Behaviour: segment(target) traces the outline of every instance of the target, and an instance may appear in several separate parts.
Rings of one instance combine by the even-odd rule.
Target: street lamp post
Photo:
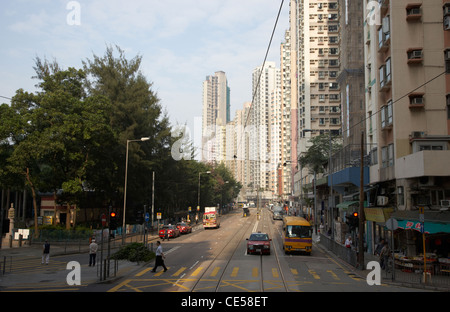
[[[197,215],[200,207],[200,183],[201,179],[200,181],[201,174],[205,174],[203,173],[210,174],[211,172],[212,171],[208,171],[204,172],[199,172],[198,188],[198,198],[197,213]],[[198,214],[197,217],[198,219]]]
[[[146,141],[151,139],[148,137],[142,137],[141,139],[131,140],[127,140],[126,153],[126,160],[125,175],[124,194],[123,214],[122,234],[122,244],[124,244],[125,240],[125,236],[126,232],[125,227],[126,204],[127,190],[127,183],[128,163],[128,159],[129,143],[132,142],[141,142]]]

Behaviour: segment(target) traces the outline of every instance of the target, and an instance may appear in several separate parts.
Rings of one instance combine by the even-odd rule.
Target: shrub
[[[141,262],[139,261],[147,262],[151,260],[155,257],[155,253],[150,251],[141,243],[132,243],[127,245],[120,248],[117,252],[113,254],[111,258],[117,260],[127,260],[133,262]]]

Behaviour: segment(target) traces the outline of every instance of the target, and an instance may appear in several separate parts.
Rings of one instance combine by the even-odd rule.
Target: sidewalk
[[[42,244],[35,243],[30,246],[26,245],[21,247],[11,248],[7,247],[0,250],[0,291],[5,290],[9,287],[13,288],[31,286],[41,283],[43,287],[60,287],[65,286],[69,287],[66,281],[68,275],[72,269],[67,270],[60,262],[57,266],[52,261],[58,261],[54,257],[66,255],[79,255],[74,260],[79,259],[79,256],[86,255],[86,261],[80,262],[81,270],[81,286],[97,283],[110,283],[119,279],[133,271],[140,269],[143,263],[137,263],[124,260],[119,260],[115,277],[113,270],[114,260],[111,261],[110,276],[100,282],[100,248],[97,254],[96,263],[96,267],[88,267],[88,258],[89,248],[88,244],[81,246],[76,245],[71,248],[57,243],[51,243],[50,256],[50,265],[41,265],[42,253]],[[23,266],[25,261],[30,268],[35,260],[36,267],[25,272],[20,272],[19,265]],[[111,255],[121,246],[121,238],[119,237],[114,244],[117,248],[111,248]],[[158,235],[148,235],[148,242],[151,243],[158,239]],[[103,259],[106,259],[106,247],[104,247],[103,254]],[[5,274],[3,275],[3,267],[6,258]],[[127,238],[128,241],[132,239]]]
[[[445,292],[450,291],[449,287],[445,285],[429,285],[418,283],[412,282],[405,278],[401,276],[409,273],[402,273],[400,269],[395,269],[395,273],[396,279],[392,281],[392,277],[391,273],[386,274],[385,270],[381,270],[381,284],[414,288],[421,289],[425,289],[435,291],[443,291]],[[372,261],[379,262],[379,257],[367,252],[364,253],[364,268],[359,268],[354,266],[350,264],[343,259],[338,256],[328,249],[323,245],[317,242],[317,235],[313,234],[313,240],[316,246],[329,255],[334,259],[340,263],[338,264],[344,267],[363,280],[367,280],[367,275],[373,271],[366,269],[368,263]],[[433,277],[435,279],[437,278]]]

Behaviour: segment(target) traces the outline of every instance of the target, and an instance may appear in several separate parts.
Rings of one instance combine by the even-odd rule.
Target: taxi
[[[182,222],[180,222],[176,224],[176,226],[179,230],[181,234],[185,234],[193,232],[192,231],[192,227],[186,223]]]
[[[165,238],[166,232],[167,231],[168,238],[174,238],[180,236],[180,231],[176,226],[172,225],[164,225],[159,231],[159,237],[163,239]]]
[[[271,240],[268,235],[267,233],[263,233],[259,232],[257,233],[252,233],[248,239],[247,240],[247,254],[270,254],[271,244]]]

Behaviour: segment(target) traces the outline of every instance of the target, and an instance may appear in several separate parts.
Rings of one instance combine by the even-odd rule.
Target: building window
[[[397,186],[397,204],[402,206],[405,205],[404,198],[404,188],[403,186],[399,186],[398,188]]]
[[[388,148],[386,147],[382,147],[382,168],[384,168],[388,167]]]
[[[449,74],[450,74],[450,49],[448,49],[444,51],[445,55],[444,53],[445,65],[446,73]]]
[[[410,106],[409,107],[410,109],[415,108],[423,108],[424,106],[424,94],[422,93],[413,93],[409,95]]]
[[[408,61],[406,62],[409,64],[415,64],[422,63],[423,59],[423,50],[420,48],[416,48],[414,49],[409,49],[407,52]]]
[[[392,101],[389,101],[387,105],[382,107],[381,110],[381,127],[384,128],[392,126],[393,122],[393,114]]]
[[[447,119],[450,119],[450,95],[446,95],[446,99],[447,115]]]
[[[443,7],[443,13],[444,17],[443,18],[443,22],[444,30],[450,30],[450,3],[445,3]]]
[[[388,146],[382,147],[382,168],[384,168],[389,167],[394,165],[394,144],[389,144]]]
[[[331,32],[338,32],[338,25],[329,25],[328,27],[328,31]]]
[[[406,16],[407,14],[406,20],[409,21],[415,21],[420,20],[422,15],[421,12],[421,4],[409,4],[406,8]]]
[[[388,166],[393,166],[394,164],[394,146],[393,144],[389,144],[388,147]]]

